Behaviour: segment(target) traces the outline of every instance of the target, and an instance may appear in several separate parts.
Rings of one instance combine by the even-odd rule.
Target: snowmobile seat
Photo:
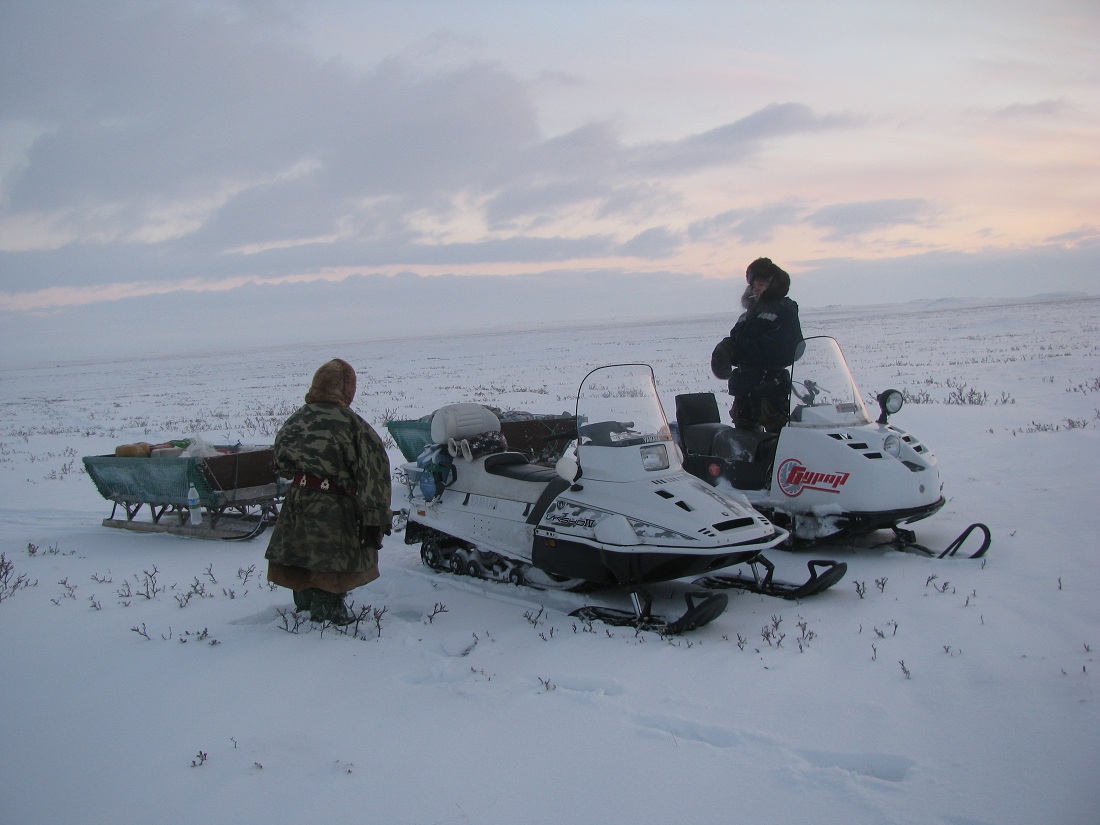
[[[690,393],[676,396],[676,417],[683,449],[686,454],[718,457],[729,461],[752,462],[768,465],[774,458],[777,439],[776,435],[756,430],[740,430],[722,422],[714,393]]]
[[[456,403],[439,408],[433,415],[431,425],[431,441],[436,444],[447,444],[450,439],[460,440],[473,437],[485,432],[500,432],[501,428],[499,419],[493,412],[480,404],[472,403]]]
[[[706,423],[722,423],[716,399],[713,393],[689,393],[676,396],[676,420],[681,427],[688,427],[694,425]]]
[[[690,393],[676,396],[676,419],[682,447],[685,453],[700,455],[714,455],[713,445],[718,434],[729,426],[721,422],[717,402],[713,393]]]
[[[518,452],[504,452],[486,456],[484,460],[484,468],[487,473],[517,480],[545,483],[558,478],[558,474],[554,469],[530,463],[524,455]]]
[[[725,430],[730,429],[728,425],[717,423],[710,423],[706,424],[697,424],[681,429],[684,451],[689,454],[706,455],[715,455],[715,443],[722,440],[720,436]]]
[[[733,461],[743,461],[770,464],[774,457],[778,440],[777,435],[759,430],[738,429],[724,424],[722,430],[715,433],[710,452],[705,454]]]

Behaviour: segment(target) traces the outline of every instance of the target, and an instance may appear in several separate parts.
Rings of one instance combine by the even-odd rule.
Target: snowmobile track
[[[654,632],[660,635],[677,635],[697,629],[712,621],[724,612],[728,603],[727,595],[690,589],[682,592],[681,587],[693,588],[689,583],[673,581],[663,584],[682,593],[688,609],[682,616],[671,620],[652,612],[652,597],[638,594],[632,610],[586,603],[578,591],[565,588],[542,588],[529,581],[522,573],[528,565],[492,554],[492,561],[485,576],[482,564],[487,555],[469,548],[459,548],[465,554],[453,562],[458,553],[445,557],[438,554],[440,546],[434,543],[426,554],[422,551],[423,568],[406,568],[418,575],[454,588],[534,611],[551,609],[586,623],[598,622],[610,625]],[[527,592],[540,597],[529,599]]]

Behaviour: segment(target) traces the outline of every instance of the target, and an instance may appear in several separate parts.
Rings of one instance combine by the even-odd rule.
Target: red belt
[[[354,495],[354,491],[327,479],[304,473],[296,473],[293,478],[293,484],[298,487],[312,489],[330,493]]]

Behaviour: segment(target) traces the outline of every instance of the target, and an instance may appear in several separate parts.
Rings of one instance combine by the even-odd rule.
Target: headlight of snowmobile
[[[877,422],[881,425],[886,424],[890,415],[897,413],[902,408],[904,401],[904,397],[900,391],[893,389],[889,389],[879,394],[877,398],[880,408],[880,416]]]
[[[895,435],[891,434],[886,437],[883,446],[884,451],[896,458],[900,458],[901,446],[901,440]]]
[[[640,450],[643,466],[646,471],[655,471],[669,469],[669,462],[667,450],[664,444],[655,444],[657,445],[642,446]]]

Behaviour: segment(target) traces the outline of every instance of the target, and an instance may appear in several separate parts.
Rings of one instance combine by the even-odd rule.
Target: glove
[[[361,546],[369,546],[377,548],[381,547],[384,536],[391,534],[391,529],[389,526],[365,525],[359,525],[359,540]]]
[[[711,356],[711,367],[712,373],[716,378],[723,379],[728,379],[732,373],[734,364],[732,356],[732,352],[734,348],[733,343],[730,338],[725,338],[715,346]]]

